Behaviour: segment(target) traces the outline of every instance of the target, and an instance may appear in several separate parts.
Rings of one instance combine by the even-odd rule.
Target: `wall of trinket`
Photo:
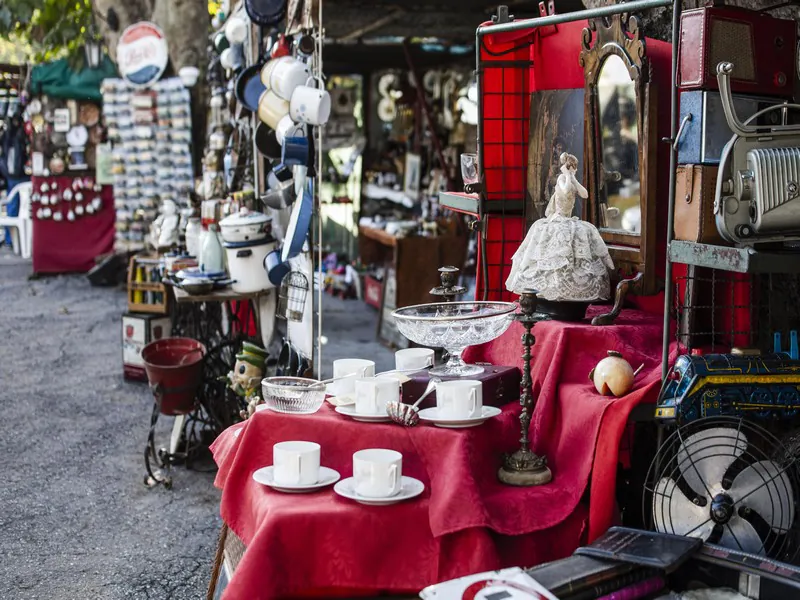
[[[179,78],[168,78],[155,83],[150,89],[136,89],[122,79],[108,79],[103,82],[104,115],[112,148],[111,172],[113,177],[116,217],[115,249],[119,252],[142,251],[152,222],[157,218],[160,202],[171,200],[180,208],[188,204],[187,191],[193,188],[193,172],[191,148],[191,132],[192,124],[189,92]]]

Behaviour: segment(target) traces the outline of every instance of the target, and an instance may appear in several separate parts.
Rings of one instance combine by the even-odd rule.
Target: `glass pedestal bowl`
[[[484,343],[494,340],[507,330],[511,323],[516,304],[505,302],[475,302],[466,302],[434,303],[410,306],[395,310],[393,314],[398,330],[411,341],[424,346],[435,347],[442,347],[449,352],[449,359],[447,363],[430,371],[431,375],[455,377],[473,376],[483,372],[483,367],[465,364],[460,355],[466,347]]]

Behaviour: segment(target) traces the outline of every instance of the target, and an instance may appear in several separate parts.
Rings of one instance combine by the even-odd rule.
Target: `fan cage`
[[[308,278],[301,272],[297,271],[292,271],[283,278],[279,291],[278,300],[277,315],[281,318],[296,322],[302,322],[309,288]]]
[[[800,490],[800,479],[798,472],[797,455],[800,450],[800,432],[792,435],[788,447],[766,429],[746,419],[731,417],[711,417],[698,420],[677,428],[661,445],[648,470],[642,501],[642,514],[648,529],[657,530],[656,516],[660,516],[666,533],[690,535],[712,521],[710,514],[705,521],[687,532],[674,528],[675,518],[681,516],[672,513],[668,495],[657,491],[657,483],[664,478],[671,479],[685,496],[696,504],[697,495],[682,475],[685,470],[694,468],[692,462],[701,457],[692,455],[702,452],[702,460],[715,457],[734,459],[728,467],[723,478],[723,488],[728,489],[736,476],[746,467],[760,461],[773,461],[778,467],[778,472],[770,477],[757,470],[761,483],[733,505],[737,512],[746,505],[746,499],[758,490],[767,489],[773,510],[782,511],[781,496],[796,506],[794,518],[783,533],[776,534],[772,528],[764,535],[759,535],[762,541],[761,554],[790,563],[796,561],[800,555],[800,517],[797,512],[797,501]],[[727,428],[737,431],[737,437],[721,436],[713,448],[693,442],[686,446],[686,457],[680,464],[678,458],[680,447],[695,434],[714,428]],[[725,528],[734,535],[728,524],[714,528],[707,542],[717,543]],[[739,457],[734,453],[738,440],[747,440],[747,447]],[[717,438],[705,436],[704,440],[713,440]],[[742,551],[741,545],[732,549]],[[785,481],[780,474],[786,474]]]

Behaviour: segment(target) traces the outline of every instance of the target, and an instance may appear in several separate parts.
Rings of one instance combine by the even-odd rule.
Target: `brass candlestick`
[[[525,331],[522,337],[524,363],[521,384],[520,403],[522,407],[520,418],[521,429],[520,448],[512,454],[504,456],[504,463],[498,473],[499,480],[507,485],[530,486],[546,484],[552,480],[552,473],[547,466],[546,457],[540,457],[531,450],[528,433],[532,415],[535,405],[532,390],[531,367],[531,348],[536,343],[531,331],[535,323],[546,318],[540,314],[536,314],[537,294],[536,290],[524,290],[520,296],[520,311],[514,315],[514,319],[522,323]]]
[[[441,281],[441,285],[433,288],[429,294],[442,298],[444,302],[450,302],[454,301],[456,297],[463,294],[467,291],[465,286],[457,286],[459,269],[453,266],[444,266],[438,269]]]

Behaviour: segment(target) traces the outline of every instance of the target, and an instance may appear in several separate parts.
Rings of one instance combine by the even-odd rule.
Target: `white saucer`
[[[283,484],[279,485],[275,483],[273,476],[274,466],[267,466],[255,471],[252,476],[256,482],[270,487],[278,491],[289,493],[306,493],[313,492],[337,482],[340,478],[340,474],[335,470],[321,466],[319,474],[320,478],[318,482],[313,484],[291,485]]]
[[[482,406],[482,415],[465,419],[439,418],[437,406],[421,410],[419,413],[420,420],[430,422],[439,427],[448,428],[465,428],[478,426],[483,423],[488,419],[501,414],[501,409],[497,407],[487,406]]]
[[[352,477],[341,480],[334,487],[334,492],[341,496],[355,501],[365,505],[372,505],[376,506],[389,505],[408,500],[420,495],[424,491],[425,487],[422,482],[412,477],[402,476],[401,483],[401,490],[397,495],[384,498],[373,498],[361,496],[355,492],[354,485],[354,478]]]
[[[388,414],[377,415],[357,413],[355,410],[354,405],[346,405],[344,406],[338,406],[334,408],[336,412],[351,418],[357,421],[369,423],[379,423],[390,422],[391,420]]]

